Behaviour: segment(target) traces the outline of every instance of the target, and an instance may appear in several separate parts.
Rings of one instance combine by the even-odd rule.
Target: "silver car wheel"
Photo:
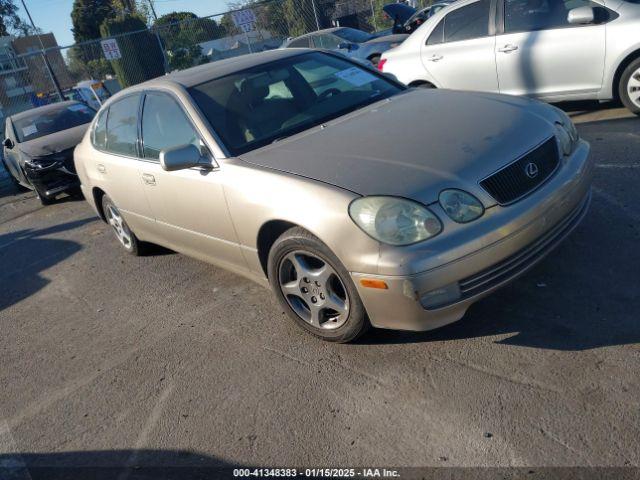
[[[349,312],[349,297],[342,281],[332,266],[322,258],[305,251],[294,251],[287,254],[280,263],[279,270],[279,285],[282,293],[290,306],[297,315],[312,326],[322,329],[336,329],[343,325],[347,320]]]
[[[120,242],[126,249],[130,249],[132,245],[132,240],[131,233],[128,227],[117,209],[113,205],[109,205],[107,209],[106,215],[108,222],[112,227],[117,237]]]
[[[640,108],[640,67],[630,76],[627,85],[627,90],[629,98],[634,105]]]

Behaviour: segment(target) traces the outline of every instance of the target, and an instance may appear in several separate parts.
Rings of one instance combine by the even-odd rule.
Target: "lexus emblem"
[[[532,179],[536,177],[537,176],[539,172],[539,168],[538,167],[535,163],[531,162],[525,166],[525,173],[528,177]]]

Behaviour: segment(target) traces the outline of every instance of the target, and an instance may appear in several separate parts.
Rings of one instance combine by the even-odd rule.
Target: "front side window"
[[[444,42],[450,42],[468,40],[488,36],[489,32],[490,0],[481,0],[474,3],[457,9],[446,15],[444,22]]]
[[[213,128],[232,154],[238,155],[271,143],[401,92],[403,88],[379,74],[342,58],[319,52],[311,52],[256,66],[191,88],[190,93]]]
[[[129,156],[137,156],[137,128],[138,110],[140,98],[140,94],[135,94],[126,97],[110,105],[107,120],[107,151],[114,153]]]
[[[339,45],[344,42],[342,39],[336,36],[328,34],[321,34],[313,37],[315,48],[319,48],[331,50],[338,49]]]
[[[569,11],[575,8],[588,6],[595,9],[595,17],[596,23],[601,23],[607,19],[601,17],[606,16],[606,9],[593,2],[586,0],[505,0],[504,24],[506,33],[534,31],[567,27],[572,26],[568,21]]]
[[[374,38],[373,36],[363,31],[351,28],[343,28],[335,31],[334,34],[339,37],[349,42],[356,43],[363,43],[368,41]]]
[[[158,93],[150,93],[145,96],[142,120],[142,130],[144,157],[150,159],[158,159],[162,150],[189,144],[198,145],[199,137],[183,110],[169,95]]]
[[[18,118],[14,120],[14,127],[16,136],[19,143],[25,142],[58,132],[89,123],[93,120],[96,112],[91,108],[81,103],[76,103],[69,105],[62,105],[55,108],[44,111],[35,109],[31,115]]]

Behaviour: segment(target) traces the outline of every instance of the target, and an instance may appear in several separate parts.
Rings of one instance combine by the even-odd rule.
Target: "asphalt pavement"
[[[555,252],[518,281],[474,305],[461,322],[426,334],[375,330],[355,344],[338,345],[321,342],[302,332],[286,318],[269,291],[238,276],[181,255],[159,249],[147,257],[132,258],[121,250],[108,227],[97,219],[84,200],[68,197],[42,208],[32,192],[18,192],[4,180],[0,193],[0,465],[31,465],[92,465],[351,466],[640,466],[640,208],[640,121],[618,108],[587,108],[574,112],[581,135],[591,143],[597,165],[592,208],[582,224]]]

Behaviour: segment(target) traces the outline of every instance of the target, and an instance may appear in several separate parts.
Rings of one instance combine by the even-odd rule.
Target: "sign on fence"
[[[256,17],[254,11],[251,9],[246,9],[244,10],[231,12],[232,19],[236,27],[240,29],[245,33],[255,30],[256,25]]]
[[[104,55],[107,60],[116,60],[122,58],[122,56],[116,39],[107,39],[101,41],[102,48]]]

